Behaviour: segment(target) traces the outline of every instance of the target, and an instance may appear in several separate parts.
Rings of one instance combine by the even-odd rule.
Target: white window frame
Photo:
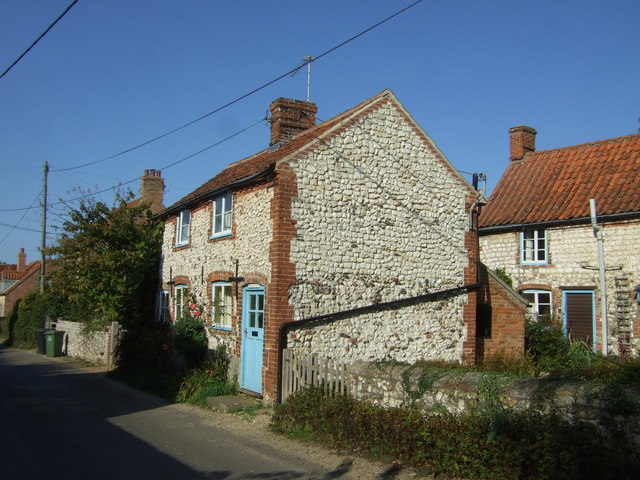
[[[174,300],[173,305],[174,321],[179,320],[182,316],[185,307],[188,300],[188,286],[185,284],[179,284],[174,286]]]
[[[190,229],[191,211],[187,209],[180,211],[176,218],[176,237],[175,246],[180,246],[187,245],[189,242]]]
[[[548,264],[548,233],[547,229],[541,228],[534,228],[530,229],[527,229],[520,233],[520,260],[522,265],[541,265]],[[542,249],[540,246],[540,242],[542,242]]]
[[[212,282],[211,287],[212,308],[211,315],[211,328],[227,330],[232,330],[232,325],[231,317],[232,309],[232,285],[228,282]],[[222,297],[222,303],[217,301]]]
[[[169,292],[163,289],[159,291],[158,297],[157,314],[157,318],[159,322],[166,323],[169,319],[170,306],[169,297]]]
[[[550,290],[534,289],[526,289],[521,292],[523,295],[533,295],[534,299],[530,304],[528,316],[530,320],[538,321],[541,316],[545,316],[541,312],[541,307],[548,305],[549,309],[549,317],[552,318],[553,316],[553,302],[552,293]],[[549,296],[549,302],[540,302],[540,294],[545,294]]]
[[[211,238],[214,238],[231,235],[232,231],[232,221],[233,197],[231,193],[230,193],[213,198],[212,203],[212,229]]]

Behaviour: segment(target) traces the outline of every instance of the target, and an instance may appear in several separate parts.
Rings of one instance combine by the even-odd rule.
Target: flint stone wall
[[[506,408],[516,410],[534,409],[543,413],[556,412],[566,419],[585,421],[606,428],[622,428],[631,436],[636,448],[640,450],[640,392],[637,388],[623,387],[613,390],[600,383],[538,378],[518,378],[490,376],[483,372],[454,373],[443,375],[427,374],[420,366],[394,365],[374,363],[357,362],[349,366],[350,379],[349,392],[353,397],[386,407],[401,407],[414,406],[429,412],[448,412],[454,414],[464,413],[478,407],[491,396]]]
[[[56,322],[56,330],[65,331],[63,342],[63,354],[97,364],[113,364],[115,351],[117,346],[118,334],[119,329],[117,324],[111,326],[107,331],[86,333],[82,332],[83,325],[81,323],[60,320]]]
[[[425,139],[392,104],[388,103],[357,120],[349,120],[325,143],[292,163],[298,187],[298,194],[293,200],[292,211],[297,233],[291,244],[291,262],[295,264],[295,283],[289,289],[289,302],[294,308],[294,319],[298,320],[411,297],[461,286],[464,282],[464,269],[470,265],[464,237],[468,229],[468,217],[465,207],[469,190],[463,180]],[[451,299],[378,312],[356,315],[338,322],[290,330],[288,347],[295,350],[318,353],[329,358],[346,358],[351,360],[392,359],[411,362],[423,358],[462,359],[462,343],[467,337],[462,308],[468,297],[464,294]]]
[[[515,289],[548,289],[552,291],[553,311],[557,318],[562,318],[562,302],[561,287],[573,287],[577,286],[593,288],[595,293],[598,338],[600,333],[600,305],[598,259],[597,243],[591,225],[547,228],[549,264],[545,265],[520,265],[520,232],[511,232],[480,235],[481,259],[491,269],[503,268],[513,281]],[[604,250],[607,269],[605,273],[609,324],[609,344],[614,354],[618,352],[618,334],[622,327],[631,331],[631,346],[640,351],[640,311],[636,302],[631,300],[631,289],[640,282],[640,256],[637,252],[637,244],[640,237],[640,220],[603,224]],[[627,327],[620,325],[620,319],[626,324],[636,319],[635,326]]]

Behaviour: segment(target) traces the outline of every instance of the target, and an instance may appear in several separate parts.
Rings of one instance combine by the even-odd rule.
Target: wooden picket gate
[[[309,386],[318,386],[324,389],[328,392],[343,393],[344,394],[348,393],[349,377],[348,369],[346,365],[329,359],[322,358],[317,354],[301,354],[289,349],[283,349],[283,356],[282,381],[282,392],[281,401],[285,401],[290,394]]]

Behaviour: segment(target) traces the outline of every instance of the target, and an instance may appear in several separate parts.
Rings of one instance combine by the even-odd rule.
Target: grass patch
[[[297,439],[311,440],[336,448],[359,452],[378,459],[393,460],[432,474],[461,478],[501,480],[505,479],[607,479],[630,478],[640,465],[637,458],[626,454],[616,438],[607,438],[595,427],[589,424],[570,422],[554,415],[543,415],[536,411],[514,412],[490,408],[458,416],[447,414],[428,414],[412,408],[383,408],[342,395],[328,395],[317,389],[307,389],[290,396],[286,402],[276,407],[272,419],[271,429]]]

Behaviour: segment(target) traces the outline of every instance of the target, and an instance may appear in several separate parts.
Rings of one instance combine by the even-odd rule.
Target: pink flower
[[[199,311],[195,311],[194,314],[194,316],[199,317],[201,315]]]
[[[198,307],[194,304],[190,304],[189,307],[192,310],[196,310],[197,308]]]

